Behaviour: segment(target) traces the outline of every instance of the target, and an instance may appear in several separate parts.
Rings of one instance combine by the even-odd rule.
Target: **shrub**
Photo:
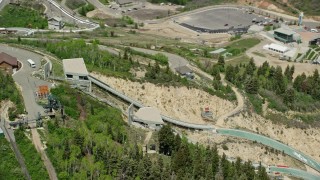
[[[222,146],[223,150],[228,150],[228,148],[226,144],[223,144]]]

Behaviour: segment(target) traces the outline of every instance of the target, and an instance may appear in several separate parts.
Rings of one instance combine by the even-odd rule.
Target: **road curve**
[[[270,166],[269,169],[270,172],[277,172],[288,175],[296,177],[301,178],[308,180],[319,180],[320,178],[320,176],[309,172],[297,169],[291,168],[285,168],[273,166]]]
[[[28,113],[28,120],[33,120],[37,118],[38,112],[43,113],[44,109],[36,103],[35,97],[35,93],[39,85],[46,85],[51,86],[51,83],[41,80],[31,76],[34,71],[39,69],[41,63],[40,61],[42,57],[38,54],[29,51],[0,44],[0,52],[4,52],[12,56],[17,58],[22,64],[21,69],[13,75],[13,78],[17,84],[21,87],[21,90],[24,101],[25,106]],[[55,170],[47,156],[43,148],[40,148],[42,143],[39,137],[38,131],[34,128],[32,131],[32,140],[35,145],[36,149],[40,152],[42,159],[50,177],[50,179],[56,180],[57,176]],[[36,68],[32,68],[28,65],[27,60],[31,59],[36,63]],[[31,126],[35,126],[35,124],[31,124]]]
[[[262,135],[241,130],[233,129],[227,129],[221,128],[216,130],[218,134],[242,138],[261,143],[265,145],[281,151],[290,156],[298,160],[314,169],[319,172],[320,172],[320,163],[316,161],[310,157],[295,149],[278,141]]]

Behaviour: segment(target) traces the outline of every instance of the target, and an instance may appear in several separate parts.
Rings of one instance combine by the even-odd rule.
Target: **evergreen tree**
[[[234,70],[237,68],[232,67],[234,66],[228,65],[226,68],[225,75],[225,79],[228,81],[233,83],[235,78],[235,76],[238,71]]]
[[[175,146],[174,141],[175,137],[173,133],[170,125],[165,125],[160,129],[158,138],[159,142],[159,153],[161,153],[167,155],[171,155],[172,151]]]
[[[295,93],[293,88],[289,88],[289,90],[288,88],[284,94],[283,101],[283,102],[290,107],[294,104],[295,97]]]
[[[251,78],[248,78],[245,84],[245,89],[247,93],[252,94],[257,94],[259,88],[258,79],[255,77]]]

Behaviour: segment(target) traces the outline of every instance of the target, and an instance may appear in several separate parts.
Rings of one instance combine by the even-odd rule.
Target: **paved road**
[[[233,129],[226,129],[220,128],[222,129],[217,129],[217,133],[223,135],[233,136],[247,139],[252,141],[256,141],[265,145],[281,151],[284,151],[284,153],[298,160],[311,167],[320,172],[320,163],[314,160],[310,157],[297,150],[293,149],[293,148],[278,141],[261,135],[245,131]]]
[[[17,58],[23,65],[21,69],[16,73],[13,76],[13,78],[18,84],[20,86],[22,91],[22,95],[24,99],[25,106],[28,113],[28,119],[31,120],[35,119],[38,117],[38,113],[39,111],[42,115],[44,113],[44,109],[36,103],[35,96],[35,92],[36,92],[39,85],[47,85],[52,86],[48,82],[32,77],[31,74],[34,70],[38,70],[40,66],[40,61],[42,57],[42,56],[39,55],[28,51],[16,48],[11,47],[6,45],[0,45],[0,52],[4,52],[12,56]],[[36,64],[37,68],[32,68],[28,65],[27,61],[28,59],[32,59]]]
[[[269,169],[270,172],[281,172],[279,173],[284,174],[296,177],[301,178],[308,180],[319,180],[320,178],[320,176],[306,171],[298,170],[300,169],[288,168],[281,168],[273,166],[272,165]]]
[[[17,58],[22,64],[22,68],[17,72],[13,76],[13,78],[18,85],[19,85],[21,89],[24,102],[26,108],[28,120],[35,120],[38,116],[38,112],[44,115],[44,111],[43,107],[37,104],[35,98],[35,93],[39,85],[47,85],[51,88],[51,83],[35,78],[31,76],[32,72],[39,69],[40,65],[40,61],[42,57],[41,55],[28,51],[21,49],[15,48],[5,45],[0,45],[0,52],[4,52],[12,56]],[[42,144],[40,140],[39,135],[36,129],[32,129],[32,139],[34,144],[36,148],[40,153],[45,166],[51,179],[58,179],[55,171],[43,148],[41,148]],[[32,59],[36,64],[36,68],[31,68],[27,62],[28,59]],[[29,125],[35,128],[35,122]]]
[[[173,54],[165,52],[152,50],[140,48],[134,47],[130,47],[131,49],[142,52],[147,54],[151,54],[154,55],[159,53],[163,54],[168,57],[169,63],[170,68],[174,70],[175,68],[189,64],[189,62],[187,60],[180,56]]]

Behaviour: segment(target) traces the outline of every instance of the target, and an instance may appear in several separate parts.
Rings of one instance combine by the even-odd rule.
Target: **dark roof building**
[[[299,36],[296,32],[289,29],[281,28],[274,30],[274,38],[282,42],[287,43],[293,42],[298,40],[299,38],[300,37],[296,37],[294,36]]]
[[[17,69],[19,68],[19,64],[17,58],[11,56],[3,52],[1,53],[0,54],[0,69],[4,71],[9,74],[12,74],[13,73],[13,69]]]

